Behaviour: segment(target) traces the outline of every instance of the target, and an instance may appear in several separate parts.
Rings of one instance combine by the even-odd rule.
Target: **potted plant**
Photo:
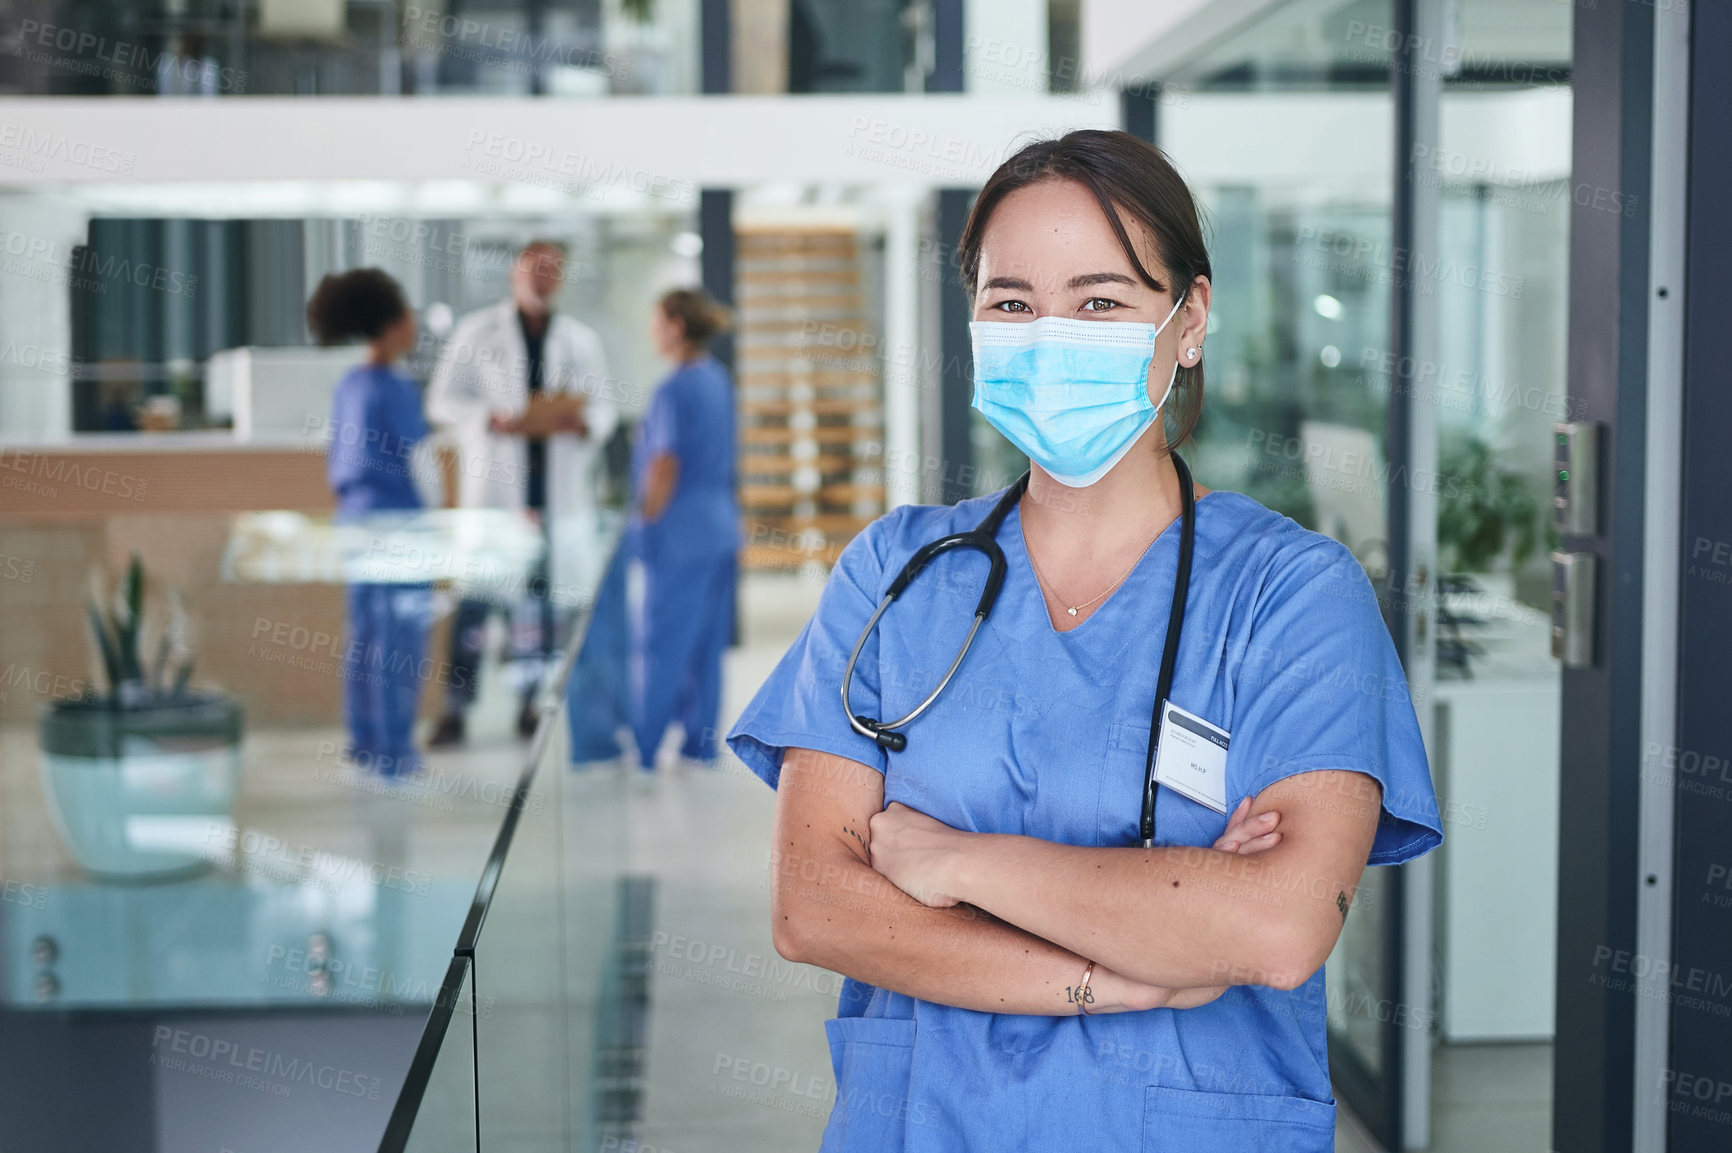
[[[40,715],[38,727],[43,787],[55,825],[78,864],[97,876],[132,879],[165,877],[204,870],[226,841],[239,780],[243,714],[238,703],[220,694],[194,691],[188,686],[193,665],[186,615],[177,595],[170,591],[148,668],[145,659],[144,571],[140,558],[133,554],[123,584],[104,613],[101,576],[94,577],[89,619],[108,685],[107,695],[88,687],[80,697],[54,702]]]
[[[1444,455],[1439,475],[1448,481],[1439,494],[1437,529],[1440,560],[1437,655],[1441,667],[1471,678],[1473,657],[1483,654],[1484,648],[1467,634],[1488,624],[1487,620],[1468,610],[1452,607],[1452,600],[1469,604],[1496,594],[1514,598],[1514,574],[1534,553],[1541,540],[1540,506],[1523,474],[1498,464],[1490,444],[1476,437]],[[1510,573],[1494,574],[1490,569],[1507,551]]]
[[[1512,568],[1518,568],[1531,557],[1540,538],[1540,509],[1526,478],[1516,470],[1497,465],[1491,445],[1476,437],[1444,458],[1440,473],[1454,482],[1439,501],[1437,533],[1445,573],[1484,573],[1508,547]]]

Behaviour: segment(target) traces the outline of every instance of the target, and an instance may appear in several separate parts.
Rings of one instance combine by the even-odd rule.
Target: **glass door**
[[[1442,77],[1437,145],[1416,166],[1434,192],[1437,269],[1432,297],[1436,387],[1419,399],[1431,405],[1438,482],[1428,510],[1435,519],[1436,593],[1430,604],[1435,633],[1429,649],[1432,764],[1447,834],[1434,867],[1429,1148],[1440,1151],[1550,1148],[1556,966],[1561,677],[1549,647],[1553,424],[1570,419],[1565,384],[1569,225],[1572,210],[1594,194],[1571,180],[1571,9],[1541,0],[1517,2],[1464,8],[1458,72]],[[1605,210],[1620,213],[1634,206],[1606,195]]]
[[[1331,1067],[1337,1097],[1382,1147],[1481,1150],[1545,1147],[1548,1133],[1556,912],[1559,674],[1549,655],[1547,570],[1552,423],[1563,420],[1568,214],[1583,192],[1570,183],[1570,9],[1544,0],[1455,0],[1423,15],[1410,55],[1395,62],[1397,5],[1386,0],[1295,0],[1266,13],[1187,67],[1163,101],[1160,142],[1184,165],[1208,208],[1217,287],[1209,347],[1209,407],[1195,453],[1203,482],[1239,490],[1352,548],[1386,604],[1426,737],[1447,836],[1439,854],[1399,869],[1368,869],[1327,971]],[[1344,1123],[1337,1148],[1368,1148],[1358,1129]],[[1418,103],[1396,102],[1397,89],[1421,92]]]
[[[1242,492],[1349,547],[1379,591],[1390,581],[1391,476],[1404,462],[1391,458],[1389,441],[1391,300],[1407,265],[1393,228],[1395,153],[1388,0],[1297,0],[1271,11],[1178,75],[1162,103],[1160,143],[1181,165],[1205,204],[1215,277],[1207,356],[1208,397],[1194,452],[1201,482]],[[1399,1115],[1404,1036],[1413,1019],[1396,946],[1402,931],[1400,870],[1367,869],[1326,972],[1332,1073],[1337,1099],[1378,1135],[1392,1135]]]

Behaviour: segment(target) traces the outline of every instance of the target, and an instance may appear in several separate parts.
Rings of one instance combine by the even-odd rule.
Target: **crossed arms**
[[[866,765],[826,753],[790,748],[783,761],[773,831],[771,904],[774,947],[789,960],[819,965],[882,988],[949,1005],[990,1012],[1071,1016],[1085,969],[1092,960],[1090,1013],[1204,1005],[1235,983],[1295,989],[1320,968],[1339,934],[1375,835],[1382,795],[1374,778],[1352,771],[1313,771],[1287,778],[1242,803],[1215,847],[1095,848],[1059,844],[1031,837],[960,832],[899,803],[883,808],[883,776]]]

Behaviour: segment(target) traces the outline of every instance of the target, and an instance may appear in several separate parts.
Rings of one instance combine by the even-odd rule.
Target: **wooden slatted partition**
[[[883,418],[877,344],[870,332],[859,238],[855,232],[835,229],[752,229],[738,232],[736,282],[739,340],[736,354],[740,435],[740,497],[748,534],[742,562],[752,568],[795,568],[810,562],[831,565],[851,538],[884,510],[884,489],[880,470]]]

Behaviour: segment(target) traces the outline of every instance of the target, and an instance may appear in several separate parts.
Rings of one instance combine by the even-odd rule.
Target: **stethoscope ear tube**
[[[1181,503],[1181,538],[1173,596],[1159,674],[1146,758],[1142,810],[1139,831],[1142,848],[1154,848],[1157,786],[1155,768],[1162,715],[1171,691],[1185,611],[1194,545],[1195,494],[1193,480],[1187,465],[1176,453],[1170,454],[1180,483]]]
[[[917,550],[892,581],[880,603],[866,623],[848,659],[841,683],[841,699],[852,730],[891,752],[901,752],[907,747],[907,735],[896,731],[917,718],[931,706],[953,678],[995,604],[1007,572],[1007,562],[994,536],[1027,487],[1029,477],[1026,472],[999,500],[987,517],[973,530],[940,538]],[[881,721],[853,712],[850,696],[852,677],[861,651],[883,614],[932,559],[942,553],[959,548],[980,551],[988,558],[989,572],[969,632],[942,679],[917,707],[897,721]]]

